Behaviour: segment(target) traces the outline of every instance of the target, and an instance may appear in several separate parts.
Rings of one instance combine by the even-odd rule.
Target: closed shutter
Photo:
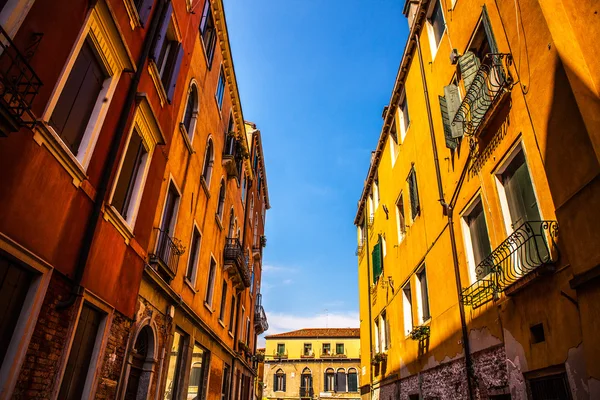
[[[181,65],[183,54],[184,52],[182,44],[179,44],[178,47],[177,54],[174,65],[171,72],[167,85],[166,92],[167,90],[167,98],[170,104],[172,101],[174,92]]]
[[[154,0],[142,0],[142,1],[138,9],[138,12],[140,20],[141,26],[144,27],[148,20],[152,7]]]
[[[474,53],[469,51],[459,58],[458,62],[462,78],[464,83],[465,89],[467,93],[476,75],[480,65],[480,61]]]
[[[448,116],[449,120],[449,124],[452,138],[458,138],[463,136],[464,131],[462,122],[453,122],[461,104],[459,89],[456,85],[452,84],[444,87],[444,95],[447,105]]]
[[[378,242],[374,247],[372,253],[372,260],[373,268],[372,266],[373,278],[373,283],[377,283],[378,279],[382,272],[381,257],[381,242]]]
[[[452,133],[451,122],[447,107],[447,102],[444,96],[439,96],[440,109],[441,113],[444,130],[444,134],[446,147],[453,150],[457,148],[458,144],[457,139],[453,138]]]
[[[328,386],[327,373],[324,373],[324,391],[328,391],[330,390]]]
[[[282,391],[284,391],[285,393],[286,389],[286,376],[284,373],[283,378],[283,386]]]
[[[159,29],[155,42],[154,47],[151,53],[150,58],[157,62],[159,58],[161,49],[166,38],[166,34],[173,10],[171,1],[169,2],[160,22]]]
[[[490,20],[487,12],[487,8],[484,4],[483,8],[482,19],[483,25],[488,42],[490,47],[491,53],[498,53],[498,49],[497,45],[492,29]]]
[[[397,131],[396,126],[396,122],[395,117],[392,121],[392,124],[390,130],[390,134],[394,140],[397,145],[398,142]]]
[[[412,169],[408,179],[409,183],[409,187],[411,202],[411,212],[413,220],[417,216],[418,216],[420,212],[420,208],[418,192],[416,177],[416,173],[414,169]]]
[[[278,387],[277,386],[277,374],[274,374],[273,377],[273,391],[277,391]]]
[[[346,392],[346,376],[345,372],[337,372],[336,386],[336,391],[339,392]]]

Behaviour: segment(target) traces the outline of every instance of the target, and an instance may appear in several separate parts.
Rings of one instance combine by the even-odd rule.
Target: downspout
[[[416,44],[425,98],[434,161],[438,188],[439,198],[440,203],[443,209],[443,213],[448,217],[449,228],[455,278],[461,323],[461,329],[463,346],[465,353],[465,358],[468,392],[470,400],[474,399],[472,386],[473,376],[473,370],[468,333],[464,308],[462,307],[460,295],[462,290],[456,240],[453,224],[453,203],[456,199],[457,194],[465,175],[466,168],[469,162],[470,156],[468,158],[452,198],[451,204],[446,203],[444,197],[439,162],[432,118],[432,115],[427,84],[426,79],[419,35],[415,34],[414,40]]]
[[[126,126],[131,109],[135,101],[138,87],[144,68],[145,63],[149,56],[163,10],[167,0],[158,1],[157,7],[150,24],[137,65],[137,69],[133,77],[115,129],[115,134],[110,144],[109,152],[107,156],[97,189],[92,211],[87,223],[78,257],[78,261],[75,269],[71,291],[67,299],[59,302],[55,307],[59,310],[67,308],[75,303],[77,296],[81,295],[83,289],[81,283],[90,254],[93,241],[109,185],[113,167],[116,162],[121,142],[126,132]]]
[[[369,237],[368,220],[366,215],[363,219],[365,225],[363,230],[366,234],[365,237],[365,250],[367,259],[368,297],[368,316],[369,320],[368,324],[369,330],[369,354],[372,355],[373,349],[372,326],[372,313],[371,306],[372,308],[371,297],[371,272],[369,248]],[[371,382],[370,387],[370,399],[373,395],[372,372],[370,374],[369,381]],[[368,211],[365,206],[365,214],[367,210]],[[370,371],[372,367],[370,363]]]

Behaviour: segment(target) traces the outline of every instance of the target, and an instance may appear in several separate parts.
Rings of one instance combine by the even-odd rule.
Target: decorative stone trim
[[[112,205],[105,204],[104,206],[103,215],[104,219],[112,224],[123,237],[125,239],[125,243],[129,245],[130,241],[134,236],[132,228],[129,225]]]

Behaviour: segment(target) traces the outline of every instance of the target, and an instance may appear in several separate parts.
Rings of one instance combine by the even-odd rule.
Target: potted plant
[[[371,364],[374,365],[378,365],[378,364],[387,360],[387,353],[377,352],[379,353],[375,353],[371,361]]]
[[[419,341],[423,340],[429,337],[430,335],[430,327],[426,325],[421,325],[423,326],[417,326],[410,332],[410,336],[412,340]]]

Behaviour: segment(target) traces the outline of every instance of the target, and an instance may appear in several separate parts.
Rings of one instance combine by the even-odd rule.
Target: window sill
[[[193,136],[192,138],[190,138],[186,128],[182,121],[179,124],[180,131],[183,137],[184,142],[189,153],[191,154],[195,153],[195,152],[192,145]]]
[[[127,13],[129,17],[130,25],[132,30],[134,30],[138,27],[141,27],[141,23],[140,19],[139,14],[133,0],[123,0]]]
[[[201,180],[201,185],[207,197],[207,199],[210,199],[210,194],[209,190],[208,185],[204,177],[205,176],[201,176],[200,182]]]
[[[209,304],[205,301],[204,300],[204,304],[203,302],[205,308],[212,314],[214,313],[214,311]]]
[[[154,61],[151,60],[148,64],[148,70],[159,96],[161,107],[163,107],[167,102],[167,94],[163,86],[158,69]]]
[[[222,118],[222,104],[220,105],[215,93],[214,99],[215,101],[215,103],[219,112],[219,116],[221,120]],[[224,97],[225,95],[225,88],[224,91],[223,95]],[[223,100],[223,101],[225,100],[223,96]],[[226,83],[225,81],[225,85],[226,87]]]
[[[219,218],[218,214],[215,214],[215,220],[218,227],[221,232],[223,229],[222,223],[220,218]]]
[[[226,327],[222,320],[220,319],[219,318],[218,322],[220,326],[224,329],[226,328]]]
[[[70,175],[72,177],[74,186],[79,187],[84,180],[88,180],[85,169],[78,159],[73,154],[54,130],[54,129],[44,122],[40,122],[35,125],[33,140],[40,146],[44,145]]]
[[[232,332],[230,331],[228,331],[228,335],[232,338],[234,338],[234,336]]]
[[[184,279],[184,283],[188,286],[189,290],[190,288],[194,294],[194,296],[197,292],[197,291],[194,287],[194,286],[190,280],[186,277]]]
[[[131,239],[134,237],[133,231],[127,222],[112,205],[106,204],[104,206],[104,219],[112,224],[123,237],[125,239],[125,243],[129,244]]]

